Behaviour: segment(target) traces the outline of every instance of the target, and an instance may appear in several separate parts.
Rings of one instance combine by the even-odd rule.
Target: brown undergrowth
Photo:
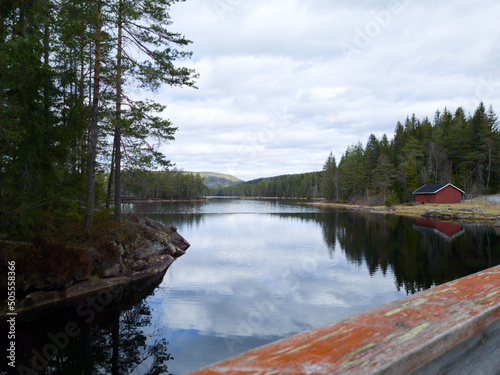
[[[125,215],[122,222],[115,222],[109,214],[95,216],[92,234],[84,233],[80,222],[67,221],[58,231],[45,231],[39,234],[30,242],[20,242],[0,241],[0,274],[7,275],[8,269],[8,262],[14,261],[16,269],[16,297],[20,298],[34,291],[43,290],[61,290],[67,288],[77,282],[86,280],[91,276],[99,277],[103,270],[116,264],[120,265],[134,257],[136,251],[141,248],[147,240],[157,240],[158,236],[166,236],[176,228],[166,228],[160,225],[156,230],[141,224],[138,218],[131,216]],[[0,279],[0,295],[5,297],[7,289],[7,276]]]

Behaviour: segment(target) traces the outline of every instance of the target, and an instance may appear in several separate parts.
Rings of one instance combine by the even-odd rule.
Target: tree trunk
[[[488,190],[489,186],[490,179],[491,173],[492,153],[492,146],[488,141],[488,173],[486,187]]]
[[[120,0],[119,4],[118,27],[117,55],[116,90],[116,119],[114,140],[115,156],[115,213],[114,217],[117,222],[121,221],[121,111],[122,91],[121,87],[122,71],[122,2]]]
[[[110,172],[108,180],[107,196],[106,203],[106,208],[109,209],[110,207],[111,198],[112,194],[113,178],[114,173],[115,155],[115,146],[113,146],[111,161]]]
[[[101,1],[97,1],[96,22],[96,32],[95,59],[94,76],[93,99],[92,111],[90,129],[88,170],[87,189],[86,215],[85,218],[85,230],[88,234],[92,229],[92,219],[95,196],[95,172],[97,152],[98,125],[100,80],[101,60],[101,34],[102,24]]]
[[[44,114],[44,118],[46,127],[49,127],[50,105],[50,80],[49,71],[50,69],[49,52],[50,47],[49,42],[50,35],[49,24],[49,14],[50,10],[47,3],[45,11],[44,38],[43,36],[44,60],[43,69],[44,79],[43,98]]]

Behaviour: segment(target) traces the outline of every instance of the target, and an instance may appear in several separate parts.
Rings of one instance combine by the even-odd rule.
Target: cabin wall
[[[447,187],[441,190],[435,194],[415,194],[415,202],[418,203],[461,203],[461,192],[451,186],[447,186]]]
[[[434,194],[416,194],[415,197],[415,202],[418,203],[433,203]]]
[[[435,202],[433,203],[460,203],[461,201],[461,192],[450,186],[447,186],[447,187],[441,190],[436,194],[435,195]]]

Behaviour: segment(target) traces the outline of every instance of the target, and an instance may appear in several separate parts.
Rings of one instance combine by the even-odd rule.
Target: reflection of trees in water
[[[208,214],[166,214],[162,215],[147,215],[151,218],[166,226],[171,226],[177,227],[181,226],[190,228],[194,226],[199,226],[205,219]]]
[[[320,221],[322,224],[323,236],[324,240],[328,246],[330,257],[332,257],[335,250],[337,237],[337,231],[339,215],[338,211],[333,212],[323,213],[322,212]]]
[[[151,375],[168,374],[168,361],[174,360],[167,348],[167,340],[157,339],[152,324],[152,310],[144,298],[152,292],[162,279],[161,277],[155,284],[145,286],[149,291],[136,294],[130,291],[122,294],[103,311],[99,312],[102,306],[97,305],[97,309],[90,304],[79,310],[82,314],[77,314],[75,308],[55,312],[50,316],[31,322],[18,321],[16,351],[16,364],[23,367],[24,373],[49,374],[80,374],[84,375],[111,374],[132,374]],[[68,324],[74,324],[78,330],[78,334],[63,341],[61,334],[65,331]],[[55,344],[54,335],[59,336],[59,342]],[[34,352],[38,353],[34,362]],[[53,350],[57,344],[57,351]]]
[[[146,375],[161,374],[168,374],[167,362],[172,359],[167,349],[167,343],[165,339],[154,340],[151,344],[152,337],[144,332],[151,326],[151,309],[144,301],[128,310],[114,311],[101,317],[100,321],[91,330],[92,341],[90,349],[95,362],[85,370],[90,374],[142,374]]]
[[[373,215],[357,213],[348,214],[338,213],[327,213],[316,217],[323,227],[324,239],[333,252],[337,240],[348,260],[361,266],[365,263],[372,276],[379,269],[385,274],[389,267],[394,271],[397,290],[404,288],[407,293],[414,293],[485,269],[500,263],[500,239],[490,227],[473,225],[466,226],[463,234],[452,241],[447,241],[444,237],[419,232],[412,226],[415,220],[391,215]]]

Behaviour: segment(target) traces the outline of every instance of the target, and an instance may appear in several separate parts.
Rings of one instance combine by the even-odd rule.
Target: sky
[[[256,178],[321,170],[331,151],[338,162],[348,146],[361,142],[364,146],[371,132],[379,138],[385,133],[392,140],[396,123],[414,113],[421,119],[427,116],[432,120],[436,110],[463,108],[466,113],[472,113],[480,101],[500,112],[500,33],[497,18],[500,13],[500,2],[496,0],[417,1],[413,0],[309,0],[189,0],[172,6],[170,13],[173,22],[171,30],[182,34],[194,42],[188,47],[193,53],[192,59],[181,63],[199,72],[198,89],[162,87],[153,99],[168,106],[165,114],[178,129],[173,142],[160,148],[177,167],[186,171],[208,171],[231,174],[244,180]]]

